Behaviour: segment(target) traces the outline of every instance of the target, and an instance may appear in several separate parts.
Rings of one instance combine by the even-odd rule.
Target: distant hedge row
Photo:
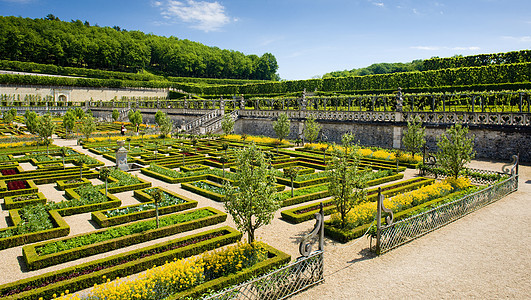
[[[479,66],[484,66],[496,64],[509,64],[531,62],[531,50],[522,50],[520,51],[515,51],[502,53],[484,54],[465,56],[457,56],[445,58],[439,58],[437,57],[429,59],[423,61],[423,70],[434,70],[450,68],[472,67]]]

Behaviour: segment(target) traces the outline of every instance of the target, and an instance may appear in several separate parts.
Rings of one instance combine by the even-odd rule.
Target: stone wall
[[[477,128],[471,127],[468,132],[475,137],[475,149],[477,158],[487,159],[504,160],[510,161],[511,155],[519,153],[521,162],[531,162],[531,128]],[[404,148],[401,142],[402,134],[408,127],[404,123],[393,124],[386,124],[319,121],[329,141],[339,143],[342,135],[348,132],[354,133],[360,144],[366,146],[376,146],[386,148]],[[239,134],[244,133],[251,135],[262,135],[272,137],[276,137],[271,120],[260,118],[240,118],[235,125],[235,133]],[[441,126],[431,127],[427,126],[426,131],[427,148],[435,151],[437,138],[445,132],[446,127]],[[289,139],[298,139],[298,131],[302,132],[303,122],[291,120],[291,129]],[[320,133],[318,140],[322,137]]]

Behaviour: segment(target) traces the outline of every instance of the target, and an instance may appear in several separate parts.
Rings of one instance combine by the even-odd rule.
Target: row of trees
[[[52,14],[44,19],[35,19],[16,17],[0,17],[0,57],[7,60],[26,61],[63,66],[134,72],[144,69],[149,69],[167,76],[255,79],[270,80],[276,77],[278,66],[276,59],[272,54],[266,53],[261,56],[244,54],[240,52],[209,47],[199,43],[172,37],[163,37],[136,31],[127,31],[116,28],[92,26],[79,20],[68,22],[61,21]]]

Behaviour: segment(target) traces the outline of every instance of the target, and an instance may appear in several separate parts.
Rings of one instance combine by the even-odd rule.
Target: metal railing
[[[323,251],[319,250],[314,252],[309,257],[303,257],[292,263],[265,275],[215,294],[202,299],[220,300],[225,299],[258,299],[262,300],[285,299],[324,280],[323,269],[324,265],[323,256]]]
[[[452,202],[447,203],[425,212],[397,222],[387,227],[382,227],[380,234],[379,248],[377,251],[382,254],[410,241],[426,234],[450,223],[462,217],[502,198],[518,189],[518,174],[513,174],[510,178],[479,191]]]

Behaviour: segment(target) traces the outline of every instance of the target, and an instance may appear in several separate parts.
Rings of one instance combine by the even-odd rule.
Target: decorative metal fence
[[[252,280],[203,299],[214,299],[218,300],[227,299],[258,299],[262,300],[285,299],[298,292],[308,288],[323,281],[324,280],[323,269],[323,251],[314,251],[309,257],[303,257],[292,263],[256,279]]]
[[[491,203],[496,201],[517,190],[518,186],[518,174],[513,174],[510,178],[457,200],[453,201],[407,219],[402,220],[381,229],[379,248],[379,253],[382,254],[401,245],[448,224]]]

